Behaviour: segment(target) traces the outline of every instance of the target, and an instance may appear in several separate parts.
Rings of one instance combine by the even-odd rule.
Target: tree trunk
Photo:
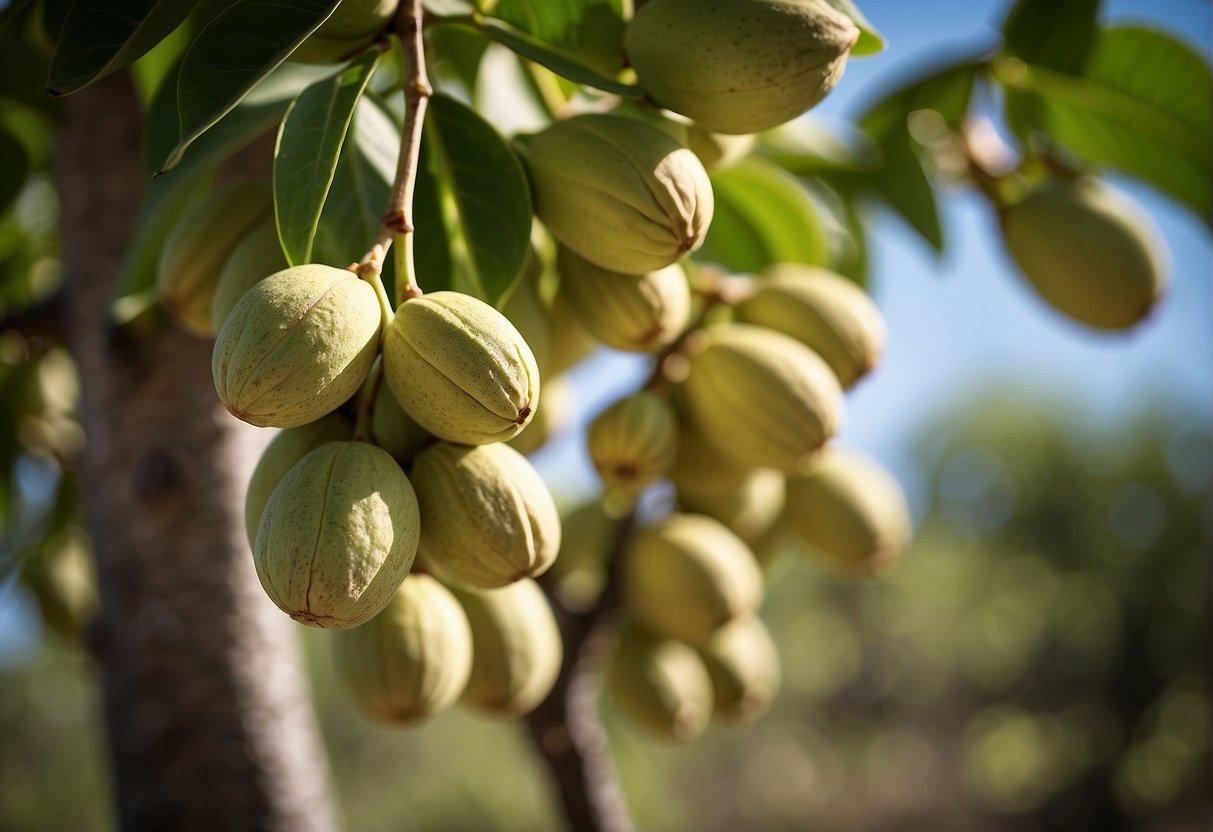
[[[120,827],[131,830],[331,830],[335,825],[325,763],[292,623],[264,597],[254,572],[241,518],[242,490],[265,435],[228,417],[216,399],[210,373],[211,343],[167,330],[135,342],[116,346],[106,325],[107,296],[119,268],[143,189],[140,155],[142,113],[124,73],[65,99],[68,124],[57,134],[54,147],[64,257],[68,339],[82,375],[82,417],[88,442],[79,468],[87,521],[95,553],[102,608],[90,639],[99,664]]]

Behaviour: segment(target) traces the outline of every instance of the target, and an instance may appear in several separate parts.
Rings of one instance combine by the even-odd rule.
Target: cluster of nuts
[[[745,293],[705,293],[678,262],[702,243],[715,207],[709,175],[688,140],[714,164],[727,164],[726,133],[751,133],[781,123],[814,105],[836,82],[858,33],[849,20],[822,3],[763,0],[742,3],[653,0],[630,22],[625,44],[629,61],[654,102],[696,121],[695,129],[605,113],[575,115],[514,141],[531,185],[535,213],[559,247],[545,258],[538,251],[502,312],[468,295],[443,290],[408,298],[393,310],[376,279],[318,263],[287,268],[278,245],[266,185],[243,184],[213,193],[182,220],[163,251],[158,288],[165,307],[187,331],[216,337],[212,368],[217,395],[233,415],[255,425],[282,429],[257,464],[246,499],[246,526],[260,583],[274,603],[298,622],[333,630],[341,674],[366,712],[393,723],[420,720],[459,700],[493,713],[516,716],[538,705],[556,679],[563,651],[552,609],[534,579],[552,566],[561,547],[561,523],[553,498],[522,452],[541,446],[566,397],[558,376],[597,344],[660,355],[651,385],[600,413],[588,433],[589,450],[615,508],[629,505],[651,483],[667,477],[677,488],[676,513],[636,535],[622,563],[626,621],[607,674],[625,712],[666,737],[697,735],[713,710],[725,718],[748,717],[766,708],[779,682],[777,653],[757,613],[764,589],[758,547],[789,527],[848,574],[871,575],[886,571],[906,544],[909,523],[899,489],[883,470],[826,445],[841,424],[843,390],[873,367],[883,347],[883,323],[867,296],[850,282],[823,270],[785,264],[750,279]],[[395,3],[373,2],[330,22],[308,42],[345,51],[381,30]],[[554,395],[540,396],[541,369]],[[554,268],[558,287],[541,281]]]

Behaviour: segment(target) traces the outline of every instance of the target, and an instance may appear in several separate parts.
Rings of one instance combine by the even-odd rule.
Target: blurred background
[[[889,325],[885,363],[850,395],[842,442],[868,450],[895,473],[910,497],[917,531],[912,551],[897,571],[876,583],[852,584],[828,577],[793,550],[776,561],[764,613],[779,647],[786,680],[772,711],[756,723],[711,730],[701,739],[680,748],[656,744],[604,709],[617,766],[640,828],[656,830],[1081,829],[1207,830],[1210,818],[1208,617],[1213,453],[1213,339],[1209,236],[1198,219],[1150,189],[1113,177],[1152,217],[1171,251],[1172,287],[1150,320],[1127,334],[1104,335],[1070,322],[1039,301],[1007,264],[987,203],[965,191],[942,200],[946,254],[940,258],[897,218],[877,212],[871,219],[872,292]],[[67,522],[42,545],[36,573],[0,584],[0,830],[104,830],[112,827],[98,694],[86,657],[69,633],[89,598],[86,539]],[[559,829],[553,795],[519,725],[487,722],[458,710],[408,732],[376,728],[357,715],[334,681],[322,633],[300,630],[308,648],[317,704],[347,829]],[[934,0],[916,5],[866,0],[862,10],[890,43],[877,58],[852,61],[840,86],[808,118],[844,126],[904,78],[994,41],[1005,3]],[[40,531],[20,528],[21,503],[54,506],[60,483],[47,460],[81,440],[74,422],[75,382],[70,363],[53,351],[34,367],[23,365],[20,341],[0,333],[3,395],[36,398],[41,416],[0,426],[18,440],[14,482],[5,482],[4,547],[14,552]],[[534,459],[564,503],[592,493],[597,483],[581,448],[581,428],[601,407],[635,384],[644,368],[632,358],[603,351],[571,374],[582,407],[576,424]],[[1110,0],[1104,18],[1162,28],[1209,56],[1213,13],[1203,0]],[[16,208],[28,244],[0,239],[6,257],[22,256],[53,281],[53,197],[46,182],[28,189]],[[39,592],[39,581],[61,587],[57,596]]]

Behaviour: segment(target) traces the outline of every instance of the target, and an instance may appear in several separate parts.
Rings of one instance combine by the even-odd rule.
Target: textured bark
[[[65,100],[68,123],[57,135],[54,149],[64,255],[69,342],[83,380],[82,413],[88,444],[79,467],[87,520],[95,552],[102,609],[88,639],[99,663],[120,827],[129,830],[329,830],[335,826],[325,764],[292,623],[269,603],[259,587],[243,532],[241,492],[266,434],[230,419],[216,400],[210,373],[210,342],[168,330],[117,345],[105,324],[107,297],[129,237],[144,181],[139,162],[141,113],[128,80],[119,74]]]
[[[618,605],[618,574],[622,553],[634,530],[635,516],[631,513],[618,522],[608,559],[609,573],[605,588],[592,610],[575,613],[560,606],[555,593],[548,592],[558,616],[566,659],[552,691],[542,704],[528,716],[528,726],[532,741],[555,781],[566,820],[574,832],[633,832],[633,824],[613,767],[605,730],[599,718],[597,704],[601,670],[609,641],[602,625]]]

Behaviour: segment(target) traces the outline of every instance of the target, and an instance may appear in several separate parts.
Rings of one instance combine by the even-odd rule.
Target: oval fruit
[[[625,716],[657,738],[673,742],[686,742],[698,736],[706,729],[712,713],[712,684],[703,662],[692,648],[677,641],[658,637],[633,622],[624,623],[604,674],[604,683],[614,703]]]
[[[592,463],[606,487],[638,491],[662,476],[669,468],[677,451],[678,430],[673,411],[663,399],[653,393],[641,391],[616,402],[597,415],[588,427],[587,446]]]

